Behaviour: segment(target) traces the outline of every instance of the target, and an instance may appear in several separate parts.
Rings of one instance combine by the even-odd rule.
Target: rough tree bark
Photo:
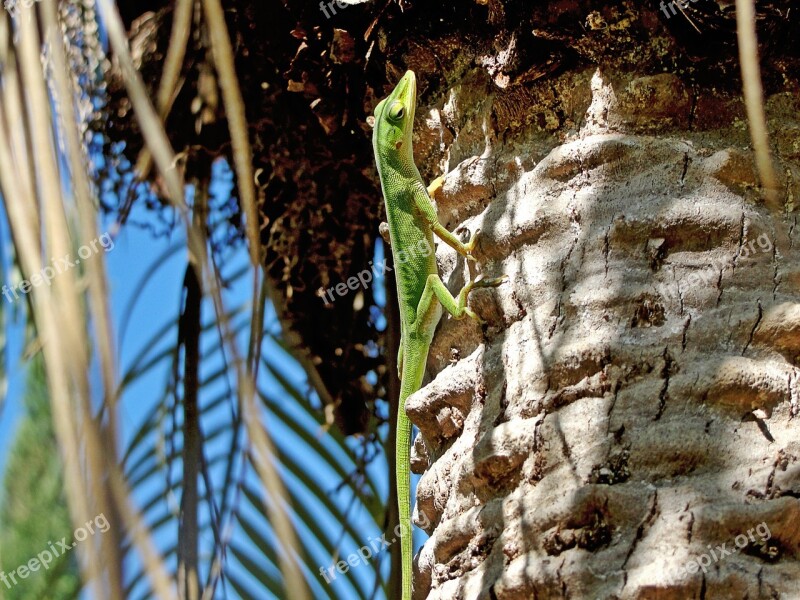
[[[443,244],[437,249],[444,280],[455,290],[470,276],[510,274],[509,285],[473,294],[473,303],[491,324],[483,332],[475,325],[445,319],[435,340],[429,365],[434,380],[409,399],[407,409],[421,433],[415,444],[414,468],[423,475],[417,490],[417,522],[431,522],[430,537],[419,555],[415,597],[428,599],[615,598],[800,598],[800,447],[797,424],[800,335],[800,277],[795,205],[800,171],[797,81],[790,80],[767,100],[768,118],[786,201],[784,214],[771,214],[762,203],[741,102],[735,90],[722,91],[695,79],[691,90],[680,74],[610,66],[573,69],[532,87],[511,102],[481,67],[472,68],[420,109],[419,155],[431,148],[447,175],[437,208],[444,223],[483,231],[479,266],[467,265]],[[527,113],[541,116],[534,127],[516,129],[514,120]]]
[[[451,105],[468,107],[469,115],[453,114],[452,121],[476,123],[472,145],[461,134],[450,153],[466,157],[452,166],[439,207],[443,218],[484,232],[480,258],[489,277],[508,272],[511,285],[474,294],[479,311],[493,323],[486,331],[458,322],[444,322],[430,357],[436,379],[409,400],[408,411],[421,431],[416,468],[425,472],[418,488],[418,506],[434,526],[419,558],[419,598],[791,598],[800,595],[798,548],[800,541],[800,472],[796,412],[800,316],[795,219],[773,218],[759,202],[745,131],[734,118],[709,129],[696,124],[716,115],[696,106],[693,125],[649,136],[636,125],[662,106],[666,117],[688,124],[691,105],[675,75],[615,74],[589,70],[554,83],[562,100],[574,106],[575,131],[558,145],[499,138],[489,119],[493,98],[472,91],[454,96]],[[444,247],[439,249],[447,280],[457,287],[466,276],[463,263]],[[769,104],[777,124],[794,119],[796,98],[776,97]],[[706,560],[701,557],[726,542],[728,551],[751,531],[739,552]],[[784,145],[782,169],[797,173],[796,150]],[[692,560],[705,562],[706,572],[681,572]]]

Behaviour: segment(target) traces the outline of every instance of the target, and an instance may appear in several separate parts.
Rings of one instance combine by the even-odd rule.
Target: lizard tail
[[[427,347],[423,350],[408,345],[405,349],[397,418],[396,453],[396,481],[400,530],[402,577],[402,600],[412,600],[413,556],[413,541],[410,508],[411,503],[410,492],[410,450],[412,425],[405,412],[405,399],[419,389],[422,382],[427,354]]]
[[[412,534],[410,510],[410,457],[411,423],[404,411],[404,398],[401,398],[397,423],[396,452],[396,481],[400,529],[402,533],[400,537],[401,547],[402,581],[402,600],[411,600],[412,588],[412,575],[413,571],[412,562],[413,557]]]

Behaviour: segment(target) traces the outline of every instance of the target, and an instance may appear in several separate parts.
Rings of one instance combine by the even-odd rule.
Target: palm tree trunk
[[[451,159],[438,213],[483,235],[477,267],[457,260],[445,246],[438,255],[454,290],[476,274],[510,274],[511,284],[472,295],[474,308],[491,324],[483,331],[470,323],[448,320],[441,325],[430,354],[434,380],[408,401],[408,412],[420,429],[430,461],[417,490],[417,510],[433,525],[420,557],[416,596],[430,600],[488,598],[744,598],[791,597],[797,590],[800,507],[796,416],[800,314],[796,220],[791,203],[778,215],[763,204],[739,96],[702,87],[688,88],[675,73],[652,75],[610,69],[568,72],[512,103],[494,83],[476,76],[451,87],[447,119],[455,141],[445,150]],[[785,130],[796,131],[797,95],[777,94],[766,102],[784,199],[797,196],[800,156]],[[430,118],[419,145],[441,134]],[[514,118],[537,114],[529,128],[515,127]],[[426,105],[422,114],[442,108]]]

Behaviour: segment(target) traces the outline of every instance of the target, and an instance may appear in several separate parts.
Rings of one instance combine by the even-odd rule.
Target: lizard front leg
[[[431,199],[435,199],[439,191],[443,188],[444,180],[444,174],[434,179],[427,187],[427,191],[428,195]]]
[[[465,244],[439,222],[438,216],[428,191],[432,189],[434,193],[440,189],[442,184],[442,179],[440,178],[433,181],[427,190],[421,188],[416,189],[413,196],[414,200],[414,206],[417,213],[437,236],[469,260],[475,260],[472,254],[477,242],[477,238],[480,230],[476,230],[471,236],[469,241]]]

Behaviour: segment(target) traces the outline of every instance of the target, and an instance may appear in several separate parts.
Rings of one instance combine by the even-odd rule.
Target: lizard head
[[[387,162],[392,163],[398,160],[404,164],[413,164],[412,141],[412,133],[416,102],[416,80],[414,72],[409,70],[401,79],[391,94],[376,106],[374,118],[373,145],[376,153],[380,154]]]

